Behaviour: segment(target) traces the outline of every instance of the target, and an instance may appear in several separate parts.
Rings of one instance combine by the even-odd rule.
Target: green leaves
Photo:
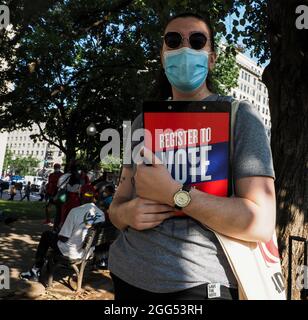
[[[229,45],[236,41],[239,34],[245,37],[248,46],[254,46],[257,53],[264,47],[263,39],[258,37],[262,31],[258,25],[261,7],[248,12],[242,19],[233,21],[232,34],[227,35],[226,27],[223,21],[229,13],[234,13],[239,19],[241,6],[249,6],[252,1],[227,1],[217,0],[209,2],[202,0],[161,0],[157,1],[147,0],[111,0],[107,1],[95,0],[86,1],[80,0],[68,0],[64,1],[48,1],[48,5],[26,22],[27,27],[19,34],[19,47],[13,50],[7,37],[0,49],[0,57],[16,57],[8,60],[9,68],[6,73],[0,73],[0,92],[5,92],[6,83],[14,83],[14,89],[12,94],[0,96],[0,104],[9,106],[0,112],[0,127],[12,130],[18,127],[28,127],[33,123],[46,122],[40,137],[50,136],[50,143],[57,145],[65,152],[68,160],[80,151],[84,158],[99,162],[99,149],[103,146],[97,136],[89,137],[86,133],[86,128],[93,122],[99,132],[108,127],[120,128],[123,119],[133,119],[141,109],[142,101],[153,95],[153,89],[160,63],[161,36],[166,22],[170,15],[190,11],[211,17],[216,33],[225,35]],[[234,60],[227,53],[221,53],[212,76],[217,92],[225,93],[234,85],[237,77]],[[241,33],[237,30],[247,22],[251,28]],[[15,8],[16,15],[22,15],[20,9]]]

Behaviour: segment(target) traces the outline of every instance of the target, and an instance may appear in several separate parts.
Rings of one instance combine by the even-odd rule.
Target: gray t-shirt
[[[109,255],[109,270],[123,280],[132,285],[148,291],[162,293],[179,291],[206,283],[219,283],[227,287],[236,288],[237,283],[221,246],[213,232],[200,226],[197,222],[190,218],[175,217],[166,220],[158,226],[150,230],[138,231],[129,227],[120,233],[115,242],[111,245]],[[234,138],[234,155],[232,160],[234,179],[252,176],[269,176],[275,178],[269,140],[259,114],[248,102],[244,101],[240,103],[236,119]],[[225,97],[211,94],[205,101],[231,101],[233,97]],[[142,117],[137,117],[132,127],[132,131],[142,126]]]

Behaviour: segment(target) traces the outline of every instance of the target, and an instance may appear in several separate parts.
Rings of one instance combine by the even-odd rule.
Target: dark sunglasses
[[[192,49],[199,50],[205,47],[206,43],[207,43],[207,39],[206,35],[200,32],[194,32],[196,33],[192,33],[189,37],[189,42]],[[166,45],[170,48],[175,49],[179,47],[183,42],[183,38],[181,34],[177,32],[167,32],[164,36],[164,40]]]

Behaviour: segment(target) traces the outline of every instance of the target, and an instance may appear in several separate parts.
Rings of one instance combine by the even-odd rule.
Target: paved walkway
[[[0,299],[32,299],[45,300],[58,299],[73,300],[78,299],[85,300],[94,299],[113,300],[113,287],[108,271],[100,270],[91,270],[91,265],[87,266],[84,277],[83,288],[83,292],[78,295],[71,289],[70,284],[75,285],[74,281],[69,281],[71,274],[70,270],[61,269],[56,273],[53,287],[47,290],[41,283],[37,283],[19,280],[19,273],[28,269],[33,263],[33,259],[37,245],[39,241],[41,233],[50,227],[42,225],[41,220],[18,220],[10,225],[6,225],[0,221],[0,265],[7,265],[10,269],[10,290],[0,289]]]

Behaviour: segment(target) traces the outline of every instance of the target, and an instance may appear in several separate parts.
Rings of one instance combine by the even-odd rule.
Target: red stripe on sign
[[[228,195],[228,180],[226,179],[224,180],[218,180],[209,182],[205,182],[196,184],[192,184],[192,186],[194,186],[199,190],[213,195],[225,197]]]
[[[156,113],[146,112],[144,115],[144,127],[151,133],[151,137],[145,136],[145,145],[152,150],[158,151],[171,149],[184,148],[189,146],[213,144],[222,142],[229,141],[229,114],[220,112],[206,113],[195,112],[187,113]],[[155,146],[155,148],[151,147],[148,146]]]

